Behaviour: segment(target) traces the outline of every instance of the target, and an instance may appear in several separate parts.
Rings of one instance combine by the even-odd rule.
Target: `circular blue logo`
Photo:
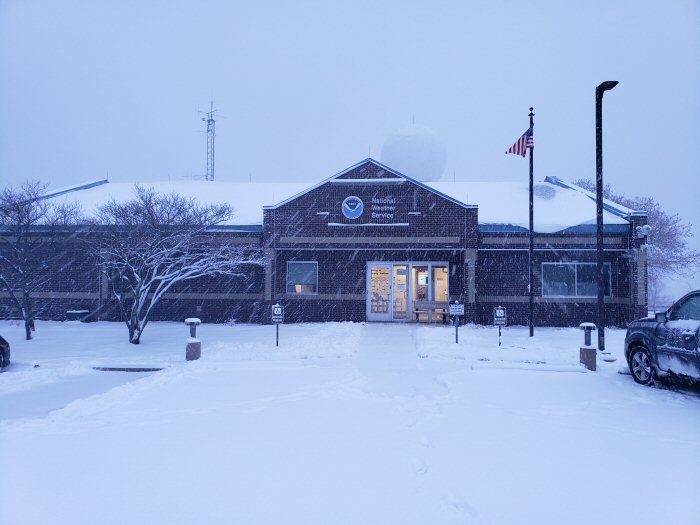
[[[344,216],[350,219],[355,219],[359,218],[362,214],[364,209],[364,205],[362,201],[359,197],[353,196],[349,196],[342,201],[341,209]]]

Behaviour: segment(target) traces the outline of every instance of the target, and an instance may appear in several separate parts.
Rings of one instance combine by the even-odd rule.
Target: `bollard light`
[[[596,326],[594,323],[584,322],[579,325],[579,329],[584,330],[584,346],[591,347],[591,332],[596,330]]]
[[[201,342],[196,337],[196,328],[202,321],[198,318],[186,318],[185,323],[190,327],[190,337],[186,344],[186,359],[187,361],[200,359],[201,355]]]
[[[592,338],[591,337],[591,332],[597,329],[595,323],[585,322],[579,325],[579,329],[584,330],[584,345],[580,347],[580,363],[589,370],[594,371],[596,370],[596,359],[597,355],[596,348],[591,345]]]
[[[196,338],[196,328],[200,323],[201,325],[201,320],[198,318],[189,318],[185,319],[185,324],[189,325],[190,329],[190,337]]]

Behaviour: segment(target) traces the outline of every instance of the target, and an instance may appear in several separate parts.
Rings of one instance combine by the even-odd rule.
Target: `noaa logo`
[[[362,201],[359,197],[353,196],[348,196],[342,203],[341,208],[343,215],[349,219],[356,219],[362,215],[364,209],[364,205]]]

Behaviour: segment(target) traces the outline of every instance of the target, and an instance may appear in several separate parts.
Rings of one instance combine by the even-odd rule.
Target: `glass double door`
[[[414,304],[429,301],[448,302],[448,263],[400,263],[370,262],[367,266],[367,287],[366,312],[368,321],[410,321],[431,320],[422,318],[414,312]]]
[[[367,319],[373,321],[408,320],[408,264],[369,263],[367,271]]]

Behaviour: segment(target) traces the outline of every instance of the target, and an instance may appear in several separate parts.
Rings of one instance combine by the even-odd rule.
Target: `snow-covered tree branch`
[[[159,194],[150,188],[135,186],[133,199],[124,203],[112,200],[100,208],[94,223],[100,233],[91,237],[91,243],[99,250],[101,271],[109,278],[113,295],[129,330],[129,342],[139,344],[141,336],[156,306],[166,293],[176,284],[201,277],[217,275],[242,275],[243,266],[263,264],[260,252],[252,247],[233,245],[214,234],[211,229],[232,217],[232,209],[227,205],[200,205],[195,200],[175,193]]]
[[[63,251],[59,245],[76,233],[76,226],[81,222],[82,214],[78,204],[58,202],[43,198],[47,185],[38,181],[28,181],[17,187],[6,187],[0,193],[0,288],[8,293],[11,300],[25,324],[26,339],[31,340],[36,313],[34,294],[44,286],[56,273],[59,260]]]

